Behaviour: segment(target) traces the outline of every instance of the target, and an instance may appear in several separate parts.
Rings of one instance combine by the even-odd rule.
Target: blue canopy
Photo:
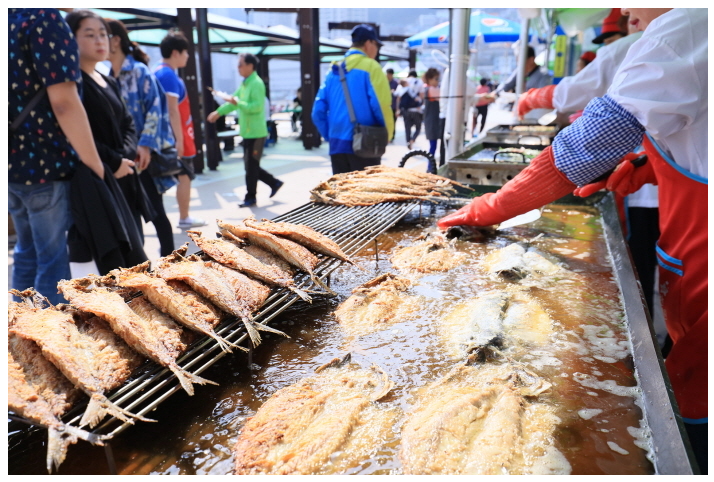
[[[478,36],[482,36],[484,42],[514,42],[518,40],[521,27],[519,23],[514,22],[498,17],[481,13],[471,13],[469,29],[469,43],[473,43]],[[429,44],[448,44],[450,29],[450,22],[444,22],[406,39],[410,49]]]

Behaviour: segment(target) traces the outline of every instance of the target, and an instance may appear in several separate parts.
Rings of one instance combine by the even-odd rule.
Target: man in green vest
[[[258,58],[250,53],[239,54],[238,72],[245,80],[228,101],[206,117],[208,122],[215,122],[218,118],[236,110],[238,111],[238,122],[240,126],[240,134],[243,139],[244,155],[244,164],[246,175],[246,187],[247,191],[244,201],[239,207],[251,207],[256,205],[256,196],[257,184],[259,180],[271,187],[271,199],[282,186],[282,182],[260,167],[260,161],[265,143],[268,134],[266,121],[265,106],[266,91],[264,82],[256,73]]]

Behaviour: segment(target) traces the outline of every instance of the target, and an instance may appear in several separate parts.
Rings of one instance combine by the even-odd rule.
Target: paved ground
[[[289,211],[309,201],[309,190],[319,182],[332,175],[327,143],[323,143],[320,148],[305,151],[301,142],[291,130],[287,114],[276,114],[275,118],[285,120],[278,122],[279,141],[273,146],[266,148],[261,166],[286,183],[273,199],[268,198],[271,189],[259,182],[257,197],[257,206],[250,208],[238,208],[245,194],[244,169],[242,159],[242,148],[238,147],[232,152],[223,152],[224,160],[220,163],[217,171],[206,170],[196,178],[192,184],[190,215],[207,221],[208,225],[197,229],[209,234],[217,230],[216,219],[239,220],[252,215],[259,219],[266,218],[270,219]],[[404,155],[408,152],[402,119],[398,119],[395,141],[389,145],[382,160],[383,164],[396,167]],[[159,258],[159,244],[153,225],[149,223],[144,225],[146,254],[152,262]],[[169,218],[175,227],[178,222],[178,208],[175,196],[175,189],[171,189],[164,196],[165,208]],[[509,122],[510,113],[499,109],[494,105],[490,110],[484,132],[494,125]],[[72,264],[72,276],[77,277],[96,271],[94,263]],[[174,227],[174,246],[178,247],[189,240],[184,230]],[[426,158],[412,158],[407,165],[409,168],[426,171]],[[422,131],[413,148],[428,150],[429,144]],[[10,245],[8,256],[8,280],[12,269],[12,249]]]

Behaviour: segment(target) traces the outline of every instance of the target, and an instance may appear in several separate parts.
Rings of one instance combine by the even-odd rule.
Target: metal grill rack
[[[327,236],[337,243],[348,256],[356,254],[418,206],[419,202],[393,202],[367,206],[353,207],[308,203],[274,219],[275,222],[288,222],[306,225]],[[174,393],[182,389],[174,374],[168,369],[148,361],[140,374],[136,374],[125,384],[108,394],[107,398],[117,405],[135,414],[146,415]],[[178,358],[178,366],[192,373],[200,374],[227,354],[222,351],[214,339],[204,336],[190,346],[187,352]],[[281,288],[272,293],[254,317],[255,322],[266,324],[301,298],[287,289]],[[242,322],[234,317],[217,326],[215,330],[220,336],[235,344],[250,344]],[[91,432],[113,437],[133,425],[112,417],[108,417]],[[323,281],[344,262],[334,258],[318,255],[320,262],[315,270],[316,276]],[[77,405],[63,418],[64,423],[77,426],[86,407],[85,402]],[[318,287],[306,274],[300,274],[295,277],[296,285],[302,289],[312,289]],[[9,418],[21,422],[25,420],[11,415]]]

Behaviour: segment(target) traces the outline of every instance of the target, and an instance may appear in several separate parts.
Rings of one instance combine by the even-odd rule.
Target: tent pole
[[[471,9],[454,9],[450,32],[451,40],[450,45],[454,44],[451,48],[449,83],[449,95],[446,122],[446,130],[450,135],[450,140],[447,149],[449,159],[453,158],[463,149],[464,133],[463,121],[465,100],[466,74],[469,62],[469,25]]]

